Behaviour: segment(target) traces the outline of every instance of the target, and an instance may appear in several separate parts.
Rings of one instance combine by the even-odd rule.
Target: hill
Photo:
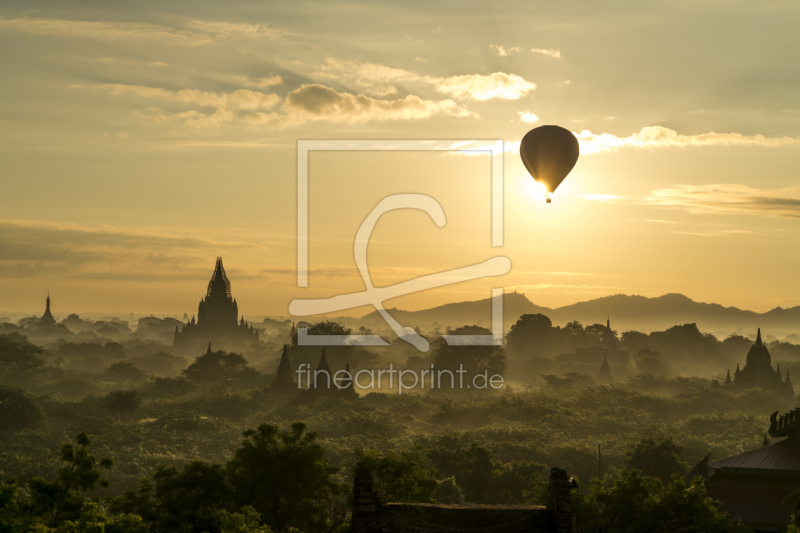
[[[522,293],[515,292],[504,295],[504,321],[506,329],[524,313],[541,313],[549,316],[555,325],[563,325],[572,320],[577,320],[583,324],[604,323],[607,317],[611,318],[613,328],[620,332],[628,330],[648,331],[661,330],[677,324],[696,323],[702,331],[724,333],[740,331],[746,334],[759,327],[774,335],[800,333],[800,306],[787,309],[778,308],[762,313],[711,303],[697,302],[684,295],[672,293],[653,298],[637,295],[616,294],[553,309],[534,304]],[[441,327],[474,324],[490,327],[491,299],[482,300],[451,303],[420,311],[389,310],[400,323],[426,328],[436,324]],[[361,317],[360,321],[371,327],[386,327],[377,311]]]

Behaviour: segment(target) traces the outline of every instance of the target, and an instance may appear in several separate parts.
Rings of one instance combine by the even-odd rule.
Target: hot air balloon
[[[523,138],[520,144],[520,155],[523,163],[528,171],[535,180],[545,186],[547,193],[546,203],[552,202],[550,196],[570,172],[577,161],[579,154],[579,144],[577,138],[568,130],[559,126],[551,125],[544,125],[536,128],[528,132]]]

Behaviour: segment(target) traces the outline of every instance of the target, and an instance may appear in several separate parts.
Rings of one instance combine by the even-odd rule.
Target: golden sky
[[[72,312],[193,314],[219,255],[244,315],[286,315],[290,300],[363,290],[353,259],[353,239],[366,214],[387,194],[420,193],[435,197],[446,213],[447,225],[438,229],[423,212],[399,211],[385,215],[377,225],[368,251],[374,284],[385,285],[502,256],[510,257],[513,269],[503,277],[458,284],[386,302],[386,306],[417,309],[453,301],[486,298],[492,286],[524,292],[534,303],[554,307],[614,293],[654,296],[678,291],[694,299],[760,311],[800,305],[800,185],[797,171],[800,161],[800,5],[796,2],[437,2],[141,2],[133,3],[8,1],[0,6],[0,166],[3,178],[0,199],[0,312],[38,311],[49,288],[57,317]],[[309,159],[309,288],[296,287],[296,143],[302,139],[410,139],[501,140],[505,141],[504,247],[490,246],[490,158],[445,152],[314,152]],[[582,154],[572,173],[546,205],[519,161],[516,145],[529,129],[544,124],[560,124],[579,136]]]

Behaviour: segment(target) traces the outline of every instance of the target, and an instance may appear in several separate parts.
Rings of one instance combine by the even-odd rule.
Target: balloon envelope
[[[545,125],[529,131],[523,138],[520,144],[520,155],[524,165],[535,180],[544,185],[548,193],[552,194],[576,164],[579,154],[579,144],[577,138],[568,130],[559,126],[551,125]]]

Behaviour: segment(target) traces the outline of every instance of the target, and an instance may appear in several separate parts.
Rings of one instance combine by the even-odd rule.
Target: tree
[[[262,524],[260,517],[256,511],[250,506],[244,506],[237,512],[233,513],[223,510],[218,510],[215,514],[215,518],[219,526],[221,533],[272,533],[272,529],[268,526]]]
[[[747,533],[751,529],[735,523],[725,514],[719,510],[720,502],[706,498],[702,483],[698,480],[687,490],[686,482],[677,475],[666,486],[656,478],[644,477],[636,470],[623,471],[610,488],[605,488],[600,480],[594,479],[588,492],[574,495],[574,508],[579,520],[579,529],[584,533],[672,533],[678,531],[712,533]]]
[[[104,403],[107,408],[116,414],[120,420],[124,419],[141,405],[141,399],[136,390],[115,390],[108,393],[104,398]]]
[[[597,381],[594,377],[576,372],[569,372],[562,377],[552,374],[541,375],[546,385],[556,391],[573,391],[586,389],[597,385]]]
[[[672,437],[662,437],[657,440],[652,437],[640,440],[634,448],[626,453],[628,459],[627,464],[629,468],[641,471],[642,475],[654,477],[660,480],[664,483],[668,483],[673,474],[684,475],[688,466],[679,459],[683,447],[674,443]]]
[[[6,428],[12,430],[18,430],[35,425],[41,421],[44,417],[44,412],[34,398],[22,389],[18,388],[12,388],[0,386],[0,428]]]
[[[430,447],[428,451],[428,457],[433,465],[437,477],[442,478],[454,476],[467,501],[478,503],[485,503],[491,499],[493,494],[492,485],[495,466],[491,451],[484,446],[473,442],[466,445],[457,437],[453,435],[445,435],[439,439],[435,446]]]
[[[667,366],[661,353],[650,349],[651,348],[643,348],[634,354],[633,359],[636,365],[638,371],[642,374],[650,374],[656,376],[664,375],[668,373]]]
[[[448,504],[465,504],[465,498],[463,493],[459,486],[458,486],[454,476],[451,476],[442,480],[438,481],[434,495],[435,500],[441,503]]]
[[[489,390],[488,379],[497,374],[502,375],[506,368],[506,359],[505,350],[499,346],[451,346],[439,340],[433,354],[433,363],[437,369],[446,369],[455,372],[461,368],[467,372],[463,375],[455,374],[453,379],[448,375],[442,375],[436,382],[436,387],[440,389],[459,389],[463,392],[476,390],[473,385],[479,386]],[[450,331],[449,334],[458,335],[490,335],[491,333],[488,329],[478,326],[463,326]],[[486,382],[483,378],[473,381],[478,374],[486,376]]]
[[[196,389],[196,385],[190,382],[185,377],[154,377],[149,385],[148,394],[162,397],[174,397],[183,396],[192,392]]]
[[[645,333],[634,331],[624,331],[620,340],[622,348],[631,352],[635,353],[643,349],[649,349],[651,344],[649,336]]]
[[[336,489],[331,477],[338,469],[330,464],[321,445],[316,442],[316,433],[307,432],[305,424],[293,423],[289,431],[279,431],[278,427],[263,424],[256,429],[244,432],[245,439],[227,466],[229,479],[234,489],[236,505],[250,505],[260,513],[265,523],[278,532],[283,532],[294,526],[305,531],[318,531],[322,529],[325,521],[326,504]]]
[[[58,533],[148,533],[148,529],[143,522],[140,516],[127,514],[117,517],[110,517],[106,516],[98,503],[93,501],[86,501],[81,508],[79,516],[74,520],[68,520],[61,523],[58,529]]]
[[[45,515],[51,525],[56,526],[64,520],[76,520],[80,517],[86,494],[99,486],[106,489],[109,482],[101,477],[99,467],[110,469],[113,463],[112,459],[106,458],[97,463],[94,457],[89,453],[90,441],[86,433],[79,433],[73,443],[62,443],[60,458],[63,464],[59,469],[55,480],[49,481],[39,477],[32,479],[28,485],[33,508],[37,514]]]
[[[306,363],[315,368],[320,358],[320,346],[298,346],[298,331],[293,330],[291,337],[290,357],[294,366]],[[354,347],[349,345],[331,345],[325,347],[327,359],[333,369],[344,368],[345,364],[354,362],[355,352]],[[350,335],[353,331],[339,323],[327,320],[312,324],[304,323],[299,323],[297,328],[306,327],[309,335]]]
[[[111,364],[104,373],[106,378],[115,381],[126,381],[139,382],[144,381],[147,377],[146,373],[129,362],[125,361],[119,361]]]
[[[309,336],[310,335],[351,335],[352,330],[336,322],[330,321],[322,321],[307,326]],[[297,339],[298,335],[296,331],[292,335],[291,341],[294,346],[298,346],[298,343]]]
[[[530,357],[536,357],[549,356],[552,348],[553,334],[552,322],[546,315],[538,314],[523,314],[510,329],[507,335],[507,345],[509,353],[512,357],[519,359],[526,359]]]
[[[0,335],[0,379],[9,383],[15,382],[21,377],[28,377],[41,371],[45,364],[43,357],[45,350],[38,346],[30,343],[25,336],[15,333]]]
[[[419,447],[396,454],[391,451],[383,453],[361,450],[356,450],[357,464],[367,469],[372,475],[375,490],[379,499],[382,503],[393,502],[432,502],[434,492],[437,488],[437,482],[433,475],[432,470],[425,465]]]
[[[524,461],[501,464],[496,461],[491,450],[483,444],[467,441],[454,435],[444,435],[434,444],[429,447],[428,456],[437,477],[442,478],[454,477],[457,486],[463,493],[463,498],[470,502],[500,504],[540,502],[545,486],[542,481],[545,465]]]
[[[174,466],[160,467],[152,477],[155,484],[155,491],[157,519],[161,530],[183,533],[218,533],[220,530],[215,517],[216,510],[228,510],[231,492],[225,471],[221,466],[198,461],[192,461],[184,466],[180,471]]]
[[[248,366],[248,362],[241,354],[220,350],[215,352],[209,352],[197,357],[195,361],[182,372],[187,379],[199,383],[206,383],[233,380],[244,378],[258,378],[260,373]]]

